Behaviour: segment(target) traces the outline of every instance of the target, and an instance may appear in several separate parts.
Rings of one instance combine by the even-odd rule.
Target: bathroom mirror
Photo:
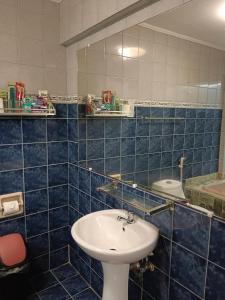
[[[119,99],[125,99],[130,106],[134,108],[134,115],[130,117],[101,117],[80,115],[78,122],[79,156],[79,164],[119,180],[134,184],[177,201],[186,201],[214,212],[217,216],[225,218],[224,141],[222,119],[224,100],[225,46],[224,31],[225,21],[221,11],[214,10],[224,1],[206,0],[194,0],[165,13],[157,16],[78,51],[78,91],[80,96],[84,97],[90,94],[101,97],[103,91],[112,91],[113,95]],[[221,19],[212,16],[221,13]]]

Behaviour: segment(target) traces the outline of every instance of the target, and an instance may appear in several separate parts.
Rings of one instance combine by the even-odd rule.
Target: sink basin
[[[71,233],[74,239],[83,250],[91,256],[98,260],[115,264],[136,262],[153,251],[157,243],[158,231],[155,226],[135,216],[136,223],[123,226],[124,222],[118,221],[117,216],[127,217],[127,212],[122,210],[113,209],[111,210],[105,210],[89,214],[79,219],[72,227]]]
[[[73,224],[71,231],[72,236],[79,246],[88,254],[92,257],[102,262],[104,277],[103,300],[128,300],[128,286],[129,264],[137,261],[145,257],[153,251],[156,246],[159,233],[158,229],[153,225],[143,220],[137,216],[134,217],[135,222],[132,224],[127,224],[125,220],[119,221],[118,216],[125,218],[127,218],[128,212],[124,210],[112,209],[91,213],[81,218]]]

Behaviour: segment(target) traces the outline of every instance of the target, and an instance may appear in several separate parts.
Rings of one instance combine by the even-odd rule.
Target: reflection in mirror
[[[210,21],[206,17],[201,20],[203,27],[199,25],[196,30],[189,30],[180,17],[190,16],[193,11],[193,24],[200,22],[198,18],[198,6],[194,0],[189,3],[110,37],[78,51],[78,86],[79,94],[85,98],[90,93],[94,98],[101,99],[102,91],[110,91],[119,103],[125,103],[120,99],[125,99],[127,104],[134,107],[134,114],[128,117],[90,116],[79,116],[79,164],[91,168],[96,171],[131,184],[135,183],[144,188],[150,189],[157,194],[162,194],[168,198],[188,202],[214,212],[218,216],[225,217],[224,147],[223,138],[220,139],[222,119],[224,74],[225,70],[225,45],[215,39],[217,27],[210,28]],[[207,28],[214,31],[214,40],[208,40]],[[206,32],[198,31],[200,27],[205,28]],[[216,37],[220,37],[220,26]],[[83,113],[85,109],[83,104]]]

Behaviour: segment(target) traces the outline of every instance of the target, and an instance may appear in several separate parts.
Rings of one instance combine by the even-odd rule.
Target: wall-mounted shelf
[[[102,97],[97,97],[93,95],[88,95],[84,100],[86,115],[86,117],[99,117],[103,118],[114,117],[134,117],[134,105],[127,102],[122,99],[119,99],[119,102],[115,100],[113,102],[112,98],[107,100]]]
[[[13,116],[17,117],[20,116],[39,117],[43,116],[47,117],[48,116],[52,116],[56,115],[56,111],[53,105],[51,103],[48,108],[38,109],[32,109],[28,111],[27,111],[23,108],[4,108],[4,112],[0,113],[0,117],[4,117]]]
[[[110,196],[128,204],[133,207],[142,211],[149,215],[152,215],[160,212],[170,208],[172,206],[172,202],[168,200],[165,200],[165,203],[159,203],[148,199],[146,200],[142,197],[135,193],[135,189],[131,192],[123,190],[115,183],[111,183],[97,188],[97,191],[104,193]]]

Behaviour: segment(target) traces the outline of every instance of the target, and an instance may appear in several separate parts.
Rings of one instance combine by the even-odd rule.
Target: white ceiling
[[[215,46],[216,48],[225,50],[225,15],[223,19],[218,13],[223,4],[225,8],[225,1],[225,0],[193,0],[186,3],[186,4],[150,19],[148,19],[145,23],[171,31],[181,35],[183,35],[202,41],[211,46]]]

